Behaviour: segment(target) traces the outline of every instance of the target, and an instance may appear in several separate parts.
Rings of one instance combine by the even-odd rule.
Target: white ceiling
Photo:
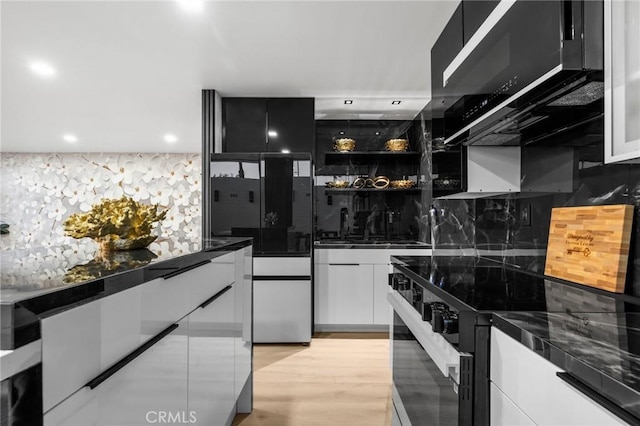
[[[457,0],[431,1],[205,1],[201,12],[185,12],[176,1],[1,1],[1,151],[12,152],[199,152],[201,143],[201,89],[217,89],[222,96],[281,97],[316,97],[316,119],[412,119],[430,99],[430,48],[458,4]],[[49,78],[37,77],[28,67],[33,60],[48,61],[57,73]],[[70,144],[61,138],[66,133],[74,134],[79,141]],[[173,133],[179,141],[168,145],[162,136]],[[390,104],[395,99],[403,101],[398,107]],[[345,98],[354,100],[353,105],[344,105]]]

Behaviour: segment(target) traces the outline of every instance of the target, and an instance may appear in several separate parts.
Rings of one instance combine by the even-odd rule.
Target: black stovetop
[[[459,311],[488,311],[492,312],[519,311],[560,312],[566,313],[577,312],[612,312],[631,311],[640,312],[640,306],[628,303],[623,296],[557,280],[532,271],[514,266],[531,260],[512,258],[510,266],[491,258],[462,256],[393,256],[393,264],[426,290],[425,300],[440,300],[446,303],[452,308]]]

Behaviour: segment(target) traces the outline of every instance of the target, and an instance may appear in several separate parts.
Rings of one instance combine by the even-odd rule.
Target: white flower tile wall
[[[0,222],[9,224],[10,233],[1,236],[2,250],[30,249],[39,247],[69,250],[92,257],[95,250],[95,243],[89,239],[76,240],[65,235],[62,223],[72,213],[89,210],[91,205],[105,198],[119,198],[126,195],[144,203],[156,204],[169,209],[166,219],[155,228],[160,236],[179,241],[199,240],[201,231],[201,154],[135,154],[131,153],[113,154],[78,153],[74,154],[53,153],[49,154],[2,153],[0,158],[1,172]],[[153,243],[159,250],[161,240]]]

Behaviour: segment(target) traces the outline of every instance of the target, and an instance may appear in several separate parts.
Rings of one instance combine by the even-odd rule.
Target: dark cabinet
[[[445,97],[443,77],[443,72],[463,47],[464,42],[463,33],[463,7],[462,3],[457,8],[437,40],[434,44],[431,51],[431,76],[432,98],[433,136],[437,138],[444,136],[444,112],[447,108],[451,107],[456,98]]]
[[[455,193],[466,191],[466,148],[458,146],[451,150],[441,149],[434,149],[432,152],[432,193],[434,198]]]
[[[314,115],[315,103],[313,98],[222,98],[223,112],[223,152],[311,152],[313,148],[315,135],[315,128]]]
[[[223,150],[226,152],[264,152],[267,141],[267,103],[265,98],[223,98],[222,102],[223,108]]]
[[[463,41],[465,45],[476,31],[499,3],[499,0],[465,0],[462,2],[463,14]]]
[[[314,98],[269,98],[267,101],[267,115],[268,137],[267,152],[281,152],[285,150],[292,152],[311,152],[314,144],[315,133]]]

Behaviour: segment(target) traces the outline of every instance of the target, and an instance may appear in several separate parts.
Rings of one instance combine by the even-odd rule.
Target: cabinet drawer
[[[137,347],[148,338],[141,329],[142,288],[138,286],[116,294],[55,315],[42,320],[43,411],[45,412],[87,383],[91,379]]]
[[[368,264],[389,264],[391,255],[409,255],[422,256],[431,254],[431,249],[426,248],[422,249],[397,249],[391,248],[369,249],[315,249],[315,263],[326,264],[345,264],[349,263]]]
[[[535,423],[527,417],[525,413],[519,408],[493,383],[490,384],[490,418],[492,426],[535,426]]]
[[[586,426],[620,425],[627,424],[555,375],[562,370],[493,326],[491,332],[491,382],[536,424]]]
[[[189,372],[188,410],[197,414],[197,425],[224,425],[235,408],[234,379],[234,301],[235,293],[233,287],[223,293],[207,306],[195,310],[189,316]]]
[[[170,413],[174,416],[180,416],[176,423],[188,420],[190,415],[187,411],[187,327],[185,319],[174,331],[164,337],[135,359],[93,389],[86,385],[44,415],[44,426],[142,425],[158,422],[158,411]]]
[[[201,266],[185,273],[183,278],[190,295],[189,307],[188,311],[195,309],[212,295],[216,293],[225,287],[232,284],[235,280],[235,253],[230,253],[213,259],[211,263]]]

